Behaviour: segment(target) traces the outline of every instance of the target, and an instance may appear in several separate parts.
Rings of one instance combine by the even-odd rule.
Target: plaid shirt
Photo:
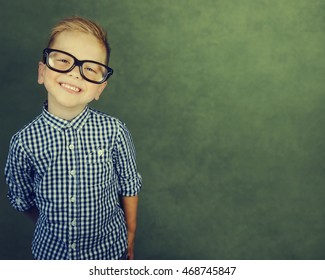
[[[63,120],[52,115],[48,112],[45,106],[41,115],[13,136],[6,166],[6,179],[9,186],[8,197],[13,207],[20,211],[25,211],[36,205],[40,213],[36,226],[32,246],[33,255],[37,259],[119,259],[127,249],[127,234],[124,214],[119,201],[119,196],[135,196],[141,189],[141,176],[137,173],[135,159],[135,152],[131,137],[125,125],[116,119],[87,107],[83,112],[71,121]]]

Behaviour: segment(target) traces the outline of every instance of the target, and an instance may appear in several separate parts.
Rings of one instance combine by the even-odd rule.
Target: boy
[[[108,67],[110,50],[105,31],[93,21],[78,17],[72,17],[61,21],[53,28],[47,48],[43,51],[43,61],[38,64],[38,83],[44,85],[48,93],[42,114],[13,136],[6,166],[6,179],[9,186],[8,197],[14,208],[25,213],[37,223],[32,244],[32,252],[35,259],[133,259],[138,196],[141,186],[141,176],[137,173],[134,148],[131,137],[125,125],[118,120],[88,107],[88,103],[99,98],[107,84],[107,80],[114,71]]]

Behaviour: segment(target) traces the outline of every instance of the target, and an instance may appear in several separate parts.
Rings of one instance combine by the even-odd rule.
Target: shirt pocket
[[[93,150],[91,153],[90,152],[87,156],[87,171],[86,178],[85,178],[88,186],[104,185],[108,184],[110,179],[112,176],[113,168],[112,157],[110,151],[105,149],[99,149],[101,148]]]

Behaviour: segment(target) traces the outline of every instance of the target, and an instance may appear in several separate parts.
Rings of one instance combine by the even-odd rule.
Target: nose
[[[68,75],[74,78],[78,79],[82,79],[82,78],[79,67],[77,66],[75,66],[69,73],[68,71]]]

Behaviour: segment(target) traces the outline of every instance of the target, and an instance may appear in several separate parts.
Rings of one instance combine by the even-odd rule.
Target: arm
[[[125,196],[121,198],[126,220],[128,239],[128,259],[133,261],[134,257],[134,252],[135,234],[136,230],[138,201],[138,197],[137,195],[135,196],[125,197]]]
[[[28,154],[26,150],[26,145],[23,144],[17,133],[12,139],[5,168],[5,177],[9,188],[7,196],[12,206],[17,210],[24,213],[32,220],[36,222],[38,218],[38,210],[35,206],[35,194],[33,189],[34,181],[34,166],[33,162]]]
[[[123,123],[119,122],[119,128],[117,138],[115,142],[115,166],[119,181],[119,192],[122,206],[124,211],[127,229],[128,247],[127,258],[131,260],[134,259],[134,248],[137,220],[138,194],[142,185],[142,180],[140,175],[137,171],[135,150],[131,136],[127,128]]]

